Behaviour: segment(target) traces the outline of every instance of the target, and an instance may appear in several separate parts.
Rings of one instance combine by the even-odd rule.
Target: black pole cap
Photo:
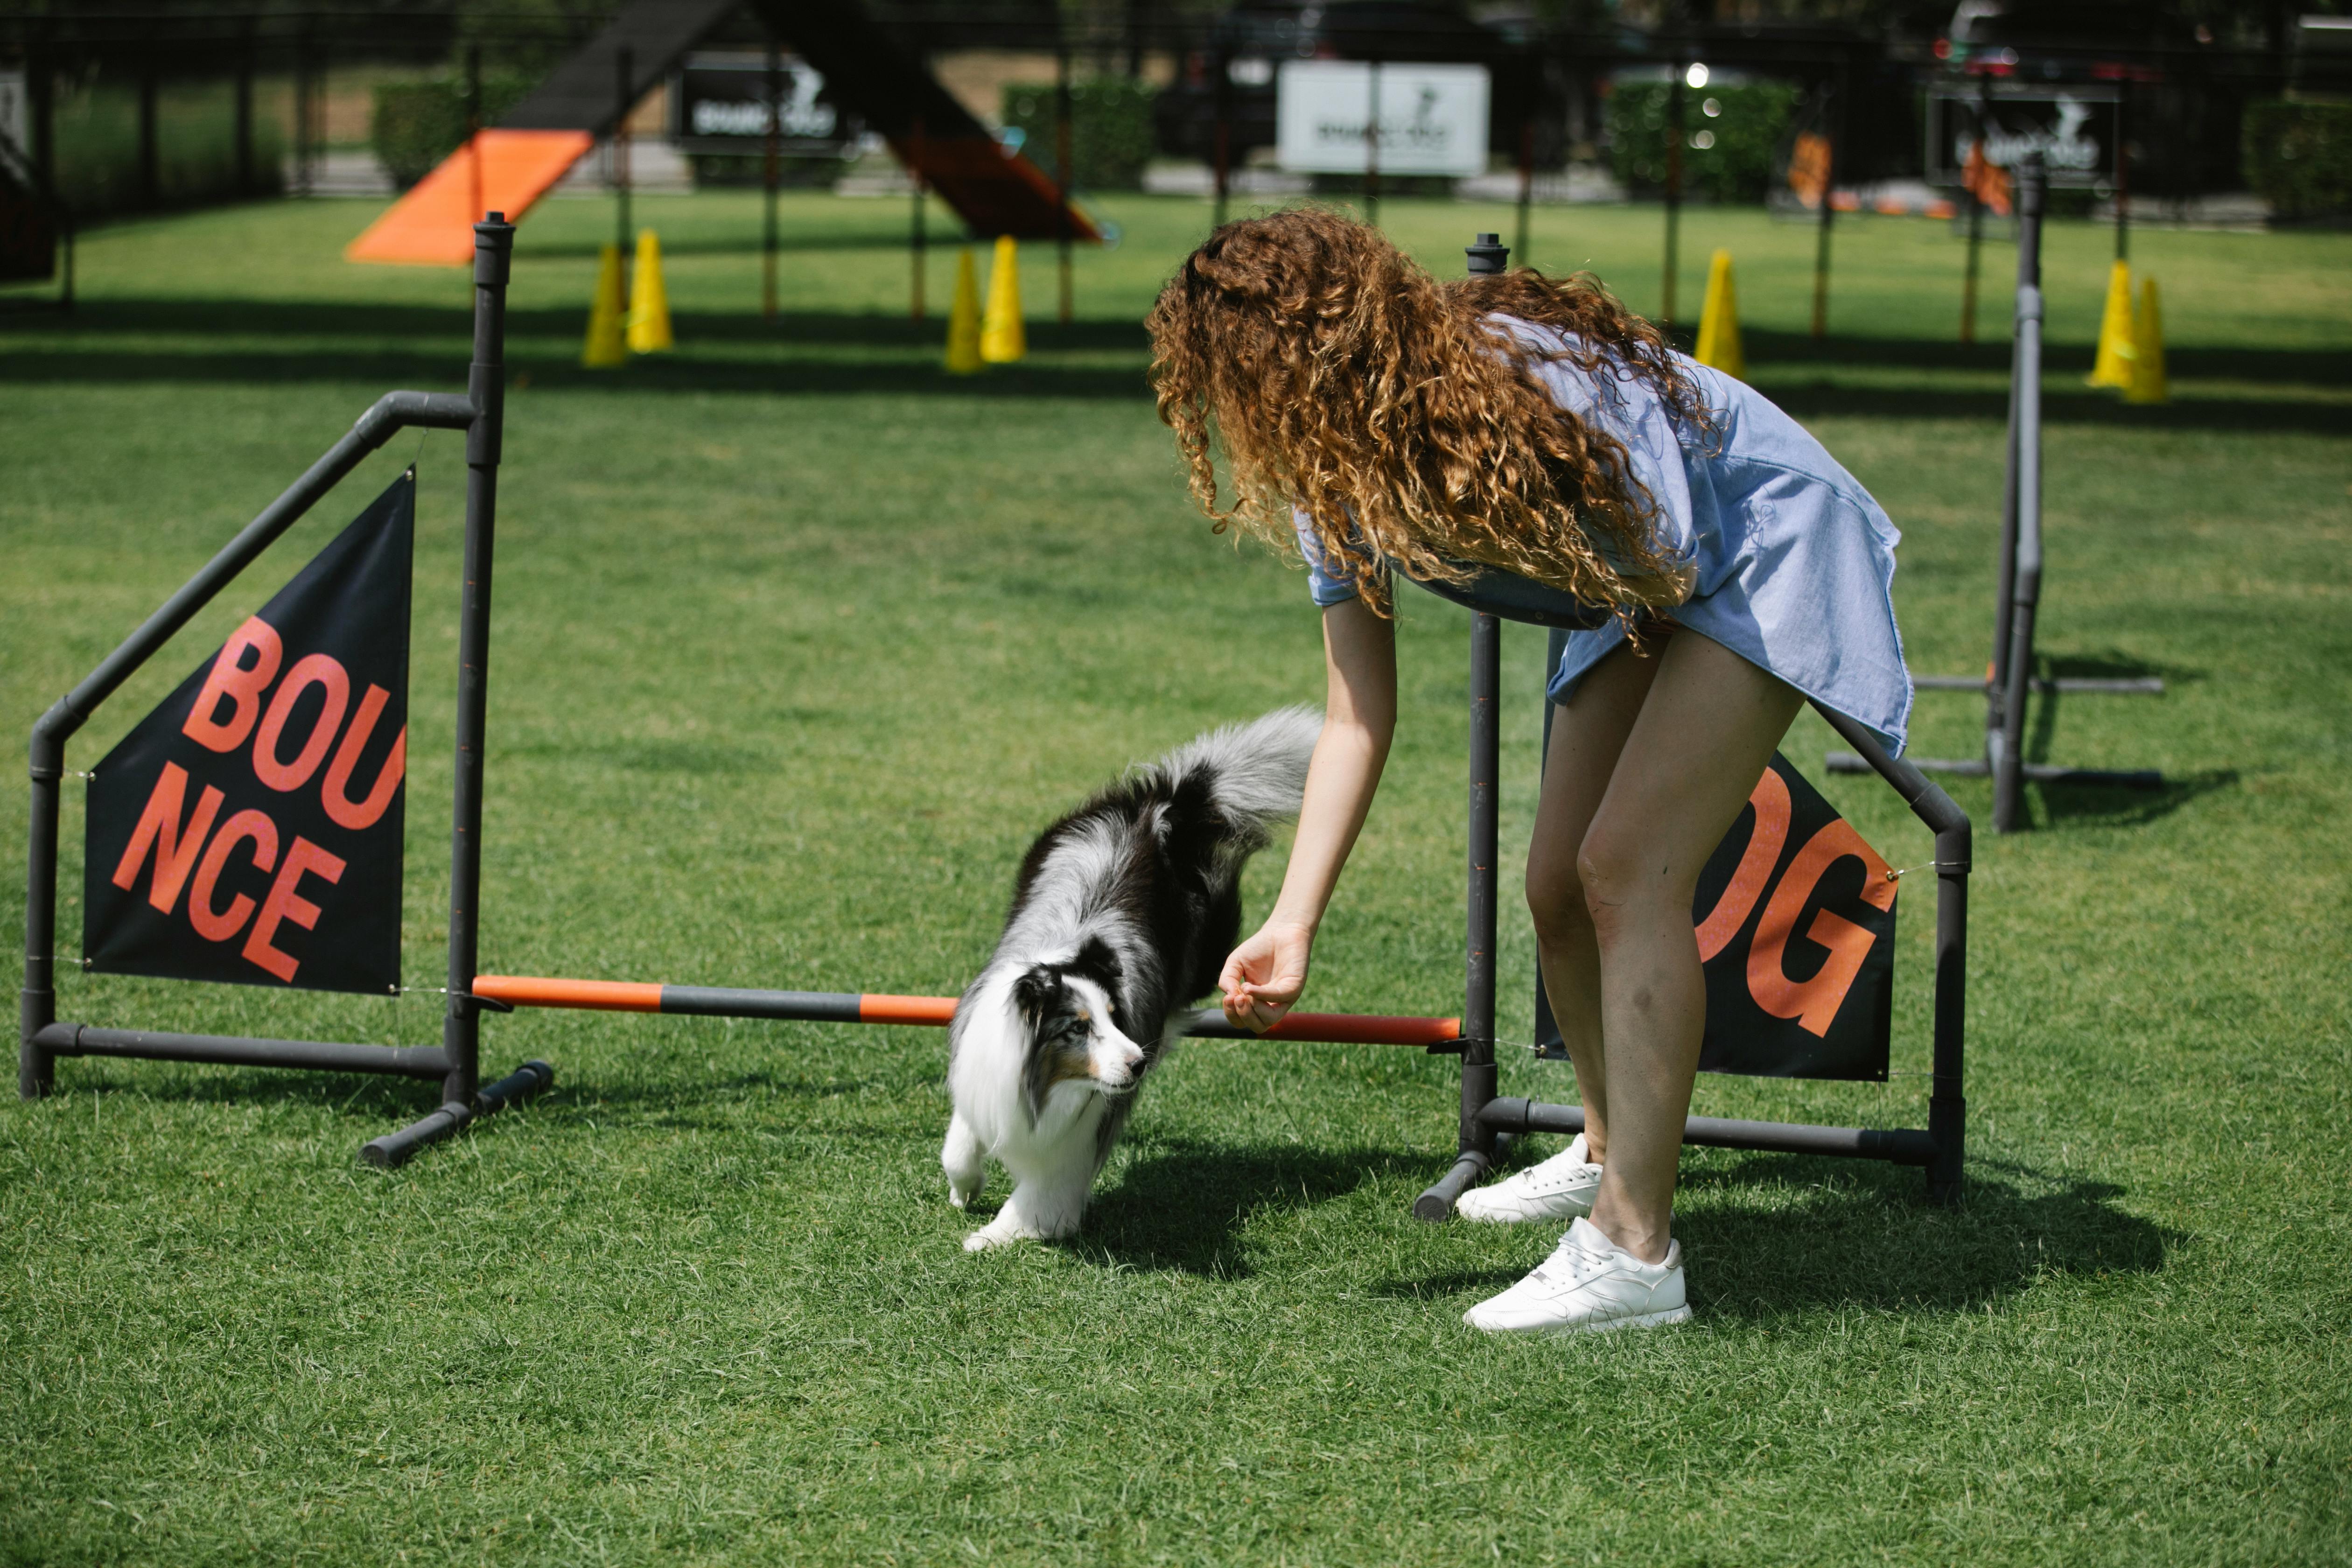
[[[1505,272],[1510,248],[1499,243],[1499,234],[1488,232],[1476,234],[1473,244],[1465,248],[1468,272],[1472,275],[1496,275]]]

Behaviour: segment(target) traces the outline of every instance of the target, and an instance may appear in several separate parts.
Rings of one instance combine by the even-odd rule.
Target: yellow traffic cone
[[[642,354],[670,350],[675,345],[662,269],[659,245],[655,230],[641,229],[637,241],[627,326],[627,345],[632,352]]]
[[[2119,259],[2113,263],[2105,304],[2095,367],[2086,381],[2088,385],[2127,388],[2132,384],[2133,339],[2132,300],[2128,263]]]
[[[1745,363],[1731,256],[1727,248],[1714,251],[1705,296],[1695,358],[1699,362],[1735,378],[1744,379]]]
[[[997,237],[992,269],[986,310],[980,334],[979,352],[982,359],[992,363],[1015,363],[1025,357],[1026,347],[1019,286],[1017,242],[1009,235]]]
[[[2133,324],[2135,355],[2130,384],[2124,394],[2124,401],[2134,404],[2162,404],[2169,401],[2163,346],[2158,288],[2153,277],[2142,280],[2140,307]]]
[[[957,374],[977,374],[983,368],[980,302],[974,258],[969,247],[960,252],[955,289],[949,322],[945,363],[947,372]]]
[[[603,247],[581,364],[587,368],[609,368],[627,363],[627,348],[624,333],[625,307],[621,261],[617,246],[608,245]]]

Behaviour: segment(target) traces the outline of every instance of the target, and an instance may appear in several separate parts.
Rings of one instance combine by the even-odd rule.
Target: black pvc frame
[[[1816,702],[1816,710],[1934,833],[1937,887],[1931,1080],[1927,1129],[1880,1130],[1689,1117],[1683,1141],[1699,1145],[1873,1159],[1924,1168],[1931,1200],[1957,1204],[1961,1187],[1965,1139],[1964,1059],[1968,876],[1971,868],[1972,823],[1966,814],[1913,763],[1888,755],[1864,726]],[[1485,1177],[1495,1162],[1497,1134],[1583,1131],[1582,1108],[1497,1096],[1496,1019],[1500,663],[1502,615],[1477,609],[1471,628],[1466,982],[1461,1040],[1430,1049],[1461,1052],[1462,1069],[1457,1160],[1445,1175],[1418,1196],[1412,1211],[1426,1221],[1446,1219],[1461,1194]],[[1563,614],[1545,616],[1522,609],[1507,617],[1549,626],[1591,624],[1563,597]],[[1444,596],[1468,601],[1468,591],[1446,589]]]
[[[491,1085],[478,1083],[479,1014],[511,1009],[472,994],[478,947],[482,781],[497,479],[502,442],[504,307],[514,228],[495,213],[476,227],[474,354],[467,396],[394,391],[379,399],[345,436],[36,725],[32,733],[26,971],[20,1003],[19,1092],[27,1100],[53,1093],[56,1058],[91,1055],[373,1073],[441,1079],[443,1104],[427,1117],[364,1145],[362,1158],[384,1167],[552,1084],[552,1068],[534,1059]],[[109,1029],[56,1019],[54,980],[59,796],[66,742],[118,687],[277,538],[397,430],[414,426],[466,430],[468,473],[453,817],[447,999],[440,1047],[388,1047]],[[1459,1195],[1491,1170],[1499,1137],[1535,1131],[1575,1133],[1584,1127],[1582,1108],[1497,1096],[1496,1025],[1501,623],[1505,617],[1555,628],[1574,628],[1594,625],[1594,612],[1516,579],[1494,574],[1432,590],[1472,607],[1465,996],[1461,1039],[1429,1049],[1461,1055],[1457,1160],[1412,1205],[1421,1219],[1448,1218]],[[1696,1144],[1878,1159],[1926,1168],[1930,1197],[1948,1204],[1959,1198],[1966,1125],[1962,1078],[1969,818],[1912,763],[1889,757],[1863,726],[1823,708],[1819,710],[1935,833],[1937,904],[1932,1084],[1926,1131],[1842,1128],[1690,1117],[1684,1141]],[[1495,234],[1481,234],[1469,252],[1474,271],[1500,271],[1508,254]]]
[[[28,1100],[54,1092],[56,1061],[60,1057],[104,1056],[383,1074],[441,1081],[443,1104],[426,1118],[364,1145],[362,1157],[376,1166],[396,1165],[418,1149],[549,1086],[553,1069],[538,1060],[486,1087],[478,1078],[478,1019],[483,1005],[469,994],[478,949],[480,835],[491,583],[499,468],[502,447],[505,307],[514,231],[498,212],[475,226],[473,353],[466,395],[395,391],[380,397],[344,436],[33,727],[29,756],[31,786],[25,976],[20,996],[19,1090]],[[439,1047],[389,1047],[102,1028],[57,1019],[55,984],[59,808],[67,742],[121,685],[250,563],[393,435],[410,426],[466,431],[467,475],[448,939],[448,996]]]
[[[1452,1167],[1413,1203],[1415,1216],[1435,1222],[1451,1216],[1457,1198],[1494,1167],[1498,1135],[1583,1131],[1583,1108],[1496,1096],[1496,958],[1502,619],[1507,618],[1552,628],[1551,668],[1557,668],[1563,631],[1598,625],[1596,613],[1566,596],[1498,574],[1478,574],[1464,584],[1422,584],[1471,609],[1466,979],[1462,1039],[1433,1050],[1458,1050],[1462,1057],[1457,1157]],[[1933,832],[1937,890],[1930,1092],[1927,1129],[1878,1130],[1689,1117],[1684,1142],[1711,1146],[1873,1159],[1924,1168],[1931,1201],[1955,1205],[1960,1197],[1965,1148],[1964,1050],[1968,879],[1971,865],[1972,826],[1967,815],[1912,762],[1890,756],[1864,726],[1816,702],[1812,706]],[[1480,234],[1466,252],[1473,273],[1500,272],[1508,255],[1495,234]]]

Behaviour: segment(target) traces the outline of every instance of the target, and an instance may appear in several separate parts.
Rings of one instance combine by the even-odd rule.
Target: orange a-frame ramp
[[[593,39],[559,67],[494,129],[480,132],[472,144],[453,153],[387,210],[345,249],[353,261],[459,265],[469,263],[476,247],[471,225],[494,209],[514,223],[614,126],[624,100],[618,76],[625,58],[630,71],[625,100],[633,103],[666,77],[678,59],[737,7],[740,0],[632,0]]]
[[[352,261],[463,266],[474,254],[473,223],[492,209],[515,221],[614,124],[622,99],[619,78],[625,59],[632,103],[664,78],[741,0],[630,0],[604,29],[493,128],[454,153],[385,212],[345,249]],[[932,76],[850,0],[751,0],[761,19],[825,77],[833,100],[887,138],[894,153],[959,214],[975,236],[1098,242],[1100,231],[1033,162],[1005,150]]]
[[[346,247],[345,258],[355,261],[457,266],[470,263],[476,250],[473,226],[487,212],[501,212],[509,223],[515,222],[595,143],[587,130],[484,130],[433,170]]]

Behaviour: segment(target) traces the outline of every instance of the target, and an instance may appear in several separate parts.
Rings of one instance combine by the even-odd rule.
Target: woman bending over
[[[1868,494],[1797,423],[1743,384],[1688,360],[1588,279],[1557,283],[1528,271],[1438,283],[1369,226],[1304,208],[1224,226],[1185,262],[1150,316],[1160,414],[1176,433],[1203,510],[1304,554],[1324,624],[1328,709],[1281,893],[1268,918],[1223,966],[1223,1010],[1235,1024],[1262,1031],[1295,1005],[1307,983],[1315,935],[1380,781],[1397,711],[1390,574],[1458,584],[1481,568],[1517,574],[1612,614],[1601,629],[1574,633],[1548,688],[1556,713],[1526,876],[1542,973],[1578,1079],[1588,1130],[1559,1155],[1459,1201],[1471,1220],[1574,1222],[1549,1260],[1465,1318],[1487,1331],[1557,1331],[1666,1323],[1690,1315],[1671,1216],[1679,1152],[1705,1026],[1705,991],[1691,912],[1696,876],[1738,816],[1805,697],[1855,718],[1899,752],[1912,698],[1889,596],[1897,532]],[[1212,446],[1229,462],[1233,499],[1221,500]]]

